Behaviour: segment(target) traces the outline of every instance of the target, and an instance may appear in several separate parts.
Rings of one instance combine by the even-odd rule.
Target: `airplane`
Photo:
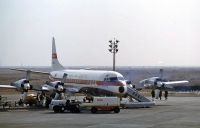
[[[33,85],[31,85],[29,81],[30,79],[30,72],[28,69],[26,72],[26,77],[11,83],[10,85],[0,85],[0,88],[17,89],[15,90],[19,91],[23,94],[22,98],[22,102],[24,102],[28,94],[28,91],[33,89]]]
[[[48,77],[54,82],[48,82],[47,81],[45,85],[42,85],[42,89],[51,91],[56,89],[57,94],[59,95],[67,91],[73,93],[78,92],[82,92],[91,94],[96,95],[124,95],[127,91],[127,84],[123,76],[119,73],[115,71],[98,70],[76,69],[65,69],[60,63],[58,59],[57,53],[56,50],[55,39],[53,36],[52,41],[52,58],[51,65],[52,71],[48,72],[36,71],[30,70],[31,72],[36,73],[46,74],[50,76]],[[15,69],[13,70],[23,71],[27,71],[24,69]]]
[[[145,87],[143,88],[155,90],[155,98],[158,99],[160,91],[166,91],[173,90],[174,88],[174,86],[181,84],[187,84],[190,82],[186,80],[176,81],[168,81],[165,79],[163,79],[163,69],[160,69],[160,77],[153,77],[142,80],[138,83],[140,83],[140,86]],[[166,93],[168,93],[167,91]]]
[[[20,79],[14,82],[11,82],[10,85],[0,85],[0,88],[13,89],[22,93],[22,97],[20,99],[18,103],[20,104],[18,105],[26,104],[30,104],[28,105],[32,106],[32,104],[36,104],[37,102],[37,98],[39,97],[38,93],[39,94],[44,97],[45,95],[43,94],[47,94],[49,92],[49,88],[45,87],[46,86],[37,87],[31,84],[30,85],[30,80],[34,80],[32,79],[30,79],[30,75],[32,71],[30,70],[24,70],[22,71],[27,73],[26,74],[25,78]],[[33,90],[37,92],[37,96],[34,94],[28,94],[29,90]],[[49,103],[50,101],[51,100],[47,97],[44,102],[45,102]],[[17,70],[15,69],[10,69],[13,70]],[[16,71],[20,71],[22,70],[18,70]],[[47,103],[42,103],[45,104]],[[52,93],[51,91],[50,93]],[[41,98],[40,99],[41,101]]]

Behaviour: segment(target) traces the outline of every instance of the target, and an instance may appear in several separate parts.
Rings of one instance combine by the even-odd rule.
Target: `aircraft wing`
[[[80,88],[72,87],[65,87],[66,91],[64,92],[69,93],[78,93],[80,90]]]
[[[28,71],[32,73],[43,74],[49,75],[50,73],[49,72],[37,71],[33,70],[23,69],[12,68],[9,70],[12,70],[24,72],[28,72]]]
[[[40,91],[43,91],[50,92],[55,90],[55,88],[50,86],[46,84],[42,85],[41,86]]]
[[[38,91],[47,92],[51,91],[48,87],[44,86],[40,86],[42,87],[37,88],[39,87],[36,88],[35,86],[32,90]]]
[[[0,88],[6,88],[17,89],[15,86],[7,85],[0,85]]]
[[[188,84],[190,82],[186,80],[182,80],[184,81],[173,81],[165,82],[161,82],[165,85],[173,85],[184,84]]]

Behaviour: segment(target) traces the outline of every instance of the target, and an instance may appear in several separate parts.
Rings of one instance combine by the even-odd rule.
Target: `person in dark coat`
[[[165,91],[164,97],[165,95],[165,100],[169,99],[168,98],[168,91]]]
[[[160,89],[159,97],[161,101],[162,98],[162,91]]]
[[[152,97],[152,101],[154,101],[155,95],[155,90],[152,90],[151,93]]]

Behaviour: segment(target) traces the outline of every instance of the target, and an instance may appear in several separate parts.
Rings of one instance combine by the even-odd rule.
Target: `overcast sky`
[[[59,59],[64,66],[112,66],[112,55],[108,50],[108,41],[114,37],[120,40],[119,45],[119,51],[116,56],[116,65],[119,66],[200,66],[200,0],[0,0],[0,66],[50,66],[51,60],[51,41],[53,36],[55,36],[58,55]]]

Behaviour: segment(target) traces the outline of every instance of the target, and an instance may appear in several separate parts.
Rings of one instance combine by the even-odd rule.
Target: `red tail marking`
[[[52,59],[57,59],[57,54],[55,53],[52,54]]]

